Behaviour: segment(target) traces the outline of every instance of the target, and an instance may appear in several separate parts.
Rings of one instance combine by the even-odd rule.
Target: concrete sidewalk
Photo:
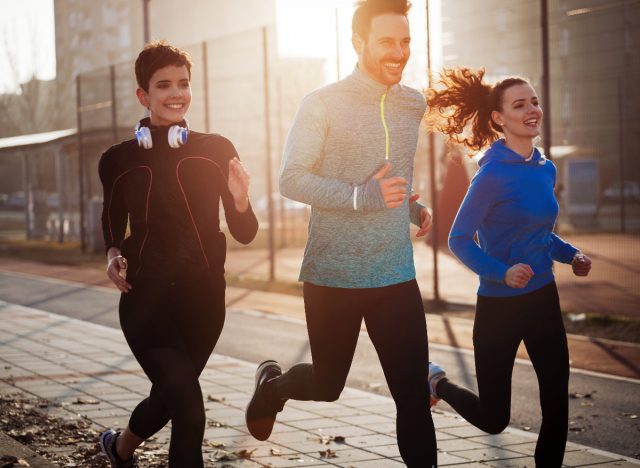
[[[276,467],[310,466],[371,467],[380,468],[402,466],[395,440],[394,407],[392,399],[347,388],[336,403],[290,402],[279,416],[272,438],[266,442],[259,442],[250,437],[244,423],[244,408],[250,397],[256,365],[214,354],[200,378],[205,397],[208,421],[204,449],[207,466]],[[96,430],[126,425],[130,411],[149,391],[149,383],[131,354],[120,331],[30,308],[0,302],[0,394],[19,392],[61,403],[52,410],[63,419],[87,419]],[[438,438],[440,466],[493,467],[532,467],[536,435],[512,429],[498,436],[486,435],[456,416],[435,410],[434,417]],[[631,467],[640,465],[639,461],[568,443],[565,466]],[[226,454],[243,450],[252,451],[250,458],[236,461],[214,461]],[[166,442],[169,433],[167,427],[158,434],[159,442]],[[83,400],[98,400],[92,406],[77,404]],[[63,446],[54,450],[70,450]]]
[[[572,367],[585,370],[634,379],[640,379],[640,344],[629,343],[593,338],[570,334],[568,338]],[[102,269],[93,268],[46,264],[0,257],[0,272],[53,278],[94,287],[106,287],[116,295],[117,291]],[[233,287],[228,287],[226,292],[227,307],[230,312],[236,309],[251,310],[293,317],[304,320],[304,307],[303,300],[300,296]],[[427,310],[427,322],[430,344],[439,344],[468,349],[473,349],[472,334],[474,320],[446,315],[432,314]],[[227,263],[229,270],[235,274],[244,274],[251,277],[259,277],[263,274],[267,275],[265,252],[246,249],[231,251]],[[278,260],[288,275],[298,275],[292,271],[299,268],[299,250],[291,249],[286,251],[289,255]],[[529,357],[523,344],[518,351],[518,357],[525,359]],[[424,282],[420,282],[424,293]],[[459,283],[465,282],[458,278]]]

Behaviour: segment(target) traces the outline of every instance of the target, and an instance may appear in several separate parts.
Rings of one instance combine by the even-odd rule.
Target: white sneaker
[[[428,380],[431,398],[431,406],[435,405],[441,398],[437,395],[436,388],[438,383],[446,376],[446,372],[439,365],[435,363],[429,362],[428,367]]]

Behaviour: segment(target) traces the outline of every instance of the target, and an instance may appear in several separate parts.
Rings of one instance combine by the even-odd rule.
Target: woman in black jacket
[[[113,146],[100,159],[99,171],[104,190],[102,223],[107,255],[107,274],[122,293],[119,308],[121,326],[131,350],[152,383],[150,394],[134,409],[127,427],[121,433],[110,429],[100,435],[100,446],[114,468],[135,466],[135,448],[171,421],[170,466],[203,467],[201,444],[205,427],[205,410],[198,378],[214,348],[223,326],[225,314],[225,292],[224,265],[226,253],[225,235],[220,231],[219,205],[222,200],[229,231],[235,239],[246,244],[255,237],[259,225],[248,200],[249,177],[239,160],[233,144],[221,135],[191,132],[184,118],[191,101],[191,61],[186,53],[163,42],[155,42],[146,46],[136,59],[137,97],[150,114],[136,126],[135,138]]]

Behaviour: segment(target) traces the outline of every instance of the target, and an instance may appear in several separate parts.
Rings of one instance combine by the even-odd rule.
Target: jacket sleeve
[[[497,282],[503,282],[508,266],[485,253],[473,239],[478,228],[489,212],[495,200],[496,186],[492,181],[490,177],[480,171],[475,176],[460,207],[453,224],[449,237],[449,246],[451,251],[469,268],[482,278]]]
[[[422,209],[426,209],[426,207],[420,203],[416,201],[417,202],[409,203],[409,207],[410,221],[415,225],[419,227],[421,226],[421,213]]]
[[[558,262],[570,264],[572,261],[574,256],[578,251],[578,249],[566,242],[554,233],[552,232],[550,236],[550,255],[553,260]],[[551,166],[553,170],[553,179],[554,187],[556,186],[557,170],[554,164],[551,161]]]
[[[328,110],[319,96],[311,94],[304,99],[296,115],[288,136],[280,169],[279,186],[281,194],[286,197],[318,208],[362,211],[383,210],[386,206],[377,180],[371,177],[364,183],[359,185],[336,179],[319,175],[315,169],[323,157],[325,140],[328,133]]]
[[[98,169],[103,188],[103,197],[102,228],[105,247],[105,253],[112,247],[121,248],[125,236],[128,219],[128,213],[124,201],[122,192],[119,188],[118,184],[119,176],[114,158],[116,149],[112,148],[103,154],[100,160]]]
[[[574,255],[579,251],[572,245],[566,242],[554,233],[552,232],[550,237],[551,245],[550,255],[553,260],[563,263],[570,264],[573,260]]]
[[[227,225],[232,236],[239,242],[243,244],[249,244],[256,236],[258,229],[258,222],[250,203],[248,209],[244,212],[237,211],[233,197],[226,183],[228,179],[229,167],[229,161],[236,157],[240,158],[234,146],[228,139],[222,138],[221,148],[225,162],[224,167],[221,168],[224,172],[225,181],[224,188],[221,192],[221,197],[224,209]]]

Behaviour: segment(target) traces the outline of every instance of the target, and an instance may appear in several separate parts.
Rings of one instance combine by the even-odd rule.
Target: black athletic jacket
[[[226,238],[220,230],[219,203],[222,198],[228,228],[233,237],[245,245],[253,240],[259,226],[251,207],[244,214],[237,211],[227,184],[229,161],[238,155],[234,147],[228,139],[216,134],[204,134],[190,131],[186,145],[176,149],[170,147],[167,140],[168,127],[151,127],[153,149],[140,148],[135,139],[113,146],[102,155],[99,165],[99,173],[104,189],[102,224],[106,250],[114,246],[119,247],[129,264],[128,277],[163,277],[178,272],[223,274],[226,255]]]

